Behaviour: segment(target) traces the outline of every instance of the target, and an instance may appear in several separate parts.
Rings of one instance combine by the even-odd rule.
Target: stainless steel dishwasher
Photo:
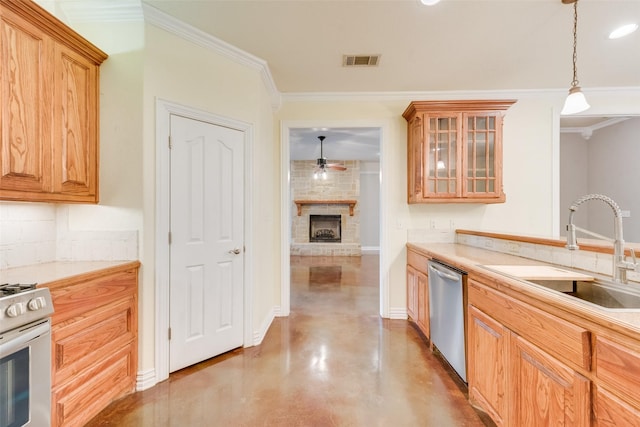
[[[431,342],[448,362],[463,380],[466,384],[466,358],[464,300],[464,286],[466,281],[467,273],[438,260],[432,259],[428,263],[429,307],[430,328]]]

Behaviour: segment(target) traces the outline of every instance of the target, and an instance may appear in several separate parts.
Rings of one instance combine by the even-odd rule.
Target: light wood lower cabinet
[[[135,390],[137,363],[137,314],[138,262],[88,275],[54,283],[50,286],[55,312],[52,318],[52,426],[82,426],[113,401]]]
[[[430,338],[429,309],[429,294],[427,269],[427,258],[413,251],[408,251],[407,278],[407,311],[409,318],[415,322],[427,339]]]
[[[498,426],[548,426],[552,425],[608,427],[617,426],[640,426],[640,341],[630,335],[603,325],[586,323],[566,312],[561,319],[558,311],[547,312],[500,292],[500,282],[485,283],[469,277],[468,284],[468,364],[469,396],[471,403],[486,411]]]
[[[569,349],[578,346],[584,354],[581,358],[568,356],[580,366],[584,360],[589,360],[588,341],[582,338],[585,331],[559,319],[513,299],[500,295],[494,290],[470,278],[468,290],[469,392],[471,402],[485,410],[498,426],[591,426],[591,384],[588,378],[545,350],[549,349],[558,354],[566,348],[567,343],[555,343],[550,340],[546,343],[534,344],[522,335],[529,336],[537,340],[541,339],[541,330],[547,330],[552,338],[557,334],[557,328],[568,336]],[[569,354],[579,354],[578,349],[573,349]]]
[[[419,272],[414,268],[407,264],[406,282],[407,286],[407,314],[410,320],[416,321],[418,316],[418,305],[419,301],[418,278]]]
[[[640,425],[640,409],[637,408],[624,401],[602,387],[596,387],[595,394],[594,408],[595,426],[600,427],[635,427]]]
[[[498,426],[507,426],[507,386],[509,361],[508,356],[508,350],[509,330],[501,324],[476,308],[470,305],[468,313],[468,369],[469,397],[471,402],[483,408],[491,417]]]
[[[509,397],[512,403],[510,410],[509,425],[518,426],[590,426],[590,381],[583,376],[516,334],[512,334],[510,339],[511,343]]]

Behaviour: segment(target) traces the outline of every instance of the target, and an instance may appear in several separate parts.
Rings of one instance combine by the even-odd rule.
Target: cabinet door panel
[[[492,418],[498,426],[508,426],[507,412],[508,354],[508,346],[509,330],[487,315],[474,307],[469,306],[468,346],[469,358],[469,390],[470,400],[479,404]]]
[[[407,265],[407,313],[409,318],[415,322],[417,322],[418,310],[418,292],[417,271],[411,266]]]
[[[601,387],[597,387],[595,395],[594,410],[594,414],[597,427],[630,427],[640,425],[640,410],[631,406]]]
[[[519,426],[549,426],[553,425],[572,426],[590,426],[590,381],[549,355],[517,335],[511,334],[511,382],[513,402],[510,417],[511,424]]]
[[[429,299],[428,276],[422,272],[418,272],[417,275],[418,299],[418,325],[426,337],[430,339],[429,307]]]
[[[8,11],[3,11],[0,23],[0,42],[1,46],[0,65],[0,98],[0,169],[0,189],[20,191],[47,191],[50,187],[50,153],[49,148],[51,121],[50,107],[51,103],[50,67],[47,58],[52,47],[52,41],[41,34],[37,28]]]
[[[58,137],[54,146],[54,192],[61,193],[92,196],[96,194],[96,181],[97,137],[96,133],[97,125],[95,110],[90,107],[96,105],[97,99],[96,91],[97,83],[97,73],[95,65],[63,46],[58,46],[57,52],[56,73],[55,108],[60,114],[56,114],[55,132]]]

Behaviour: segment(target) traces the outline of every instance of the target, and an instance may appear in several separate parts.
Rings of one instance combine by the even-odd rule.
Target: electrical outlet
[[[631,217],[631,213],[630,210],[621,210],[621,216],[624,218],[629,218]]]

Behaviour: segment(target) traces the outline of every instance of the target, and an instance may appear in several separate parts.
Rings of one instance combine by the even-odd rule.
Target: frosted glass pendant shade
[[[561,112],[561,115],[567,115],[576,114],[584,111],[590,108],[590,106],[587,102],[586,99],[579,86],[575,86],[570,89],[568,97],[566,98],[564,106]]]

